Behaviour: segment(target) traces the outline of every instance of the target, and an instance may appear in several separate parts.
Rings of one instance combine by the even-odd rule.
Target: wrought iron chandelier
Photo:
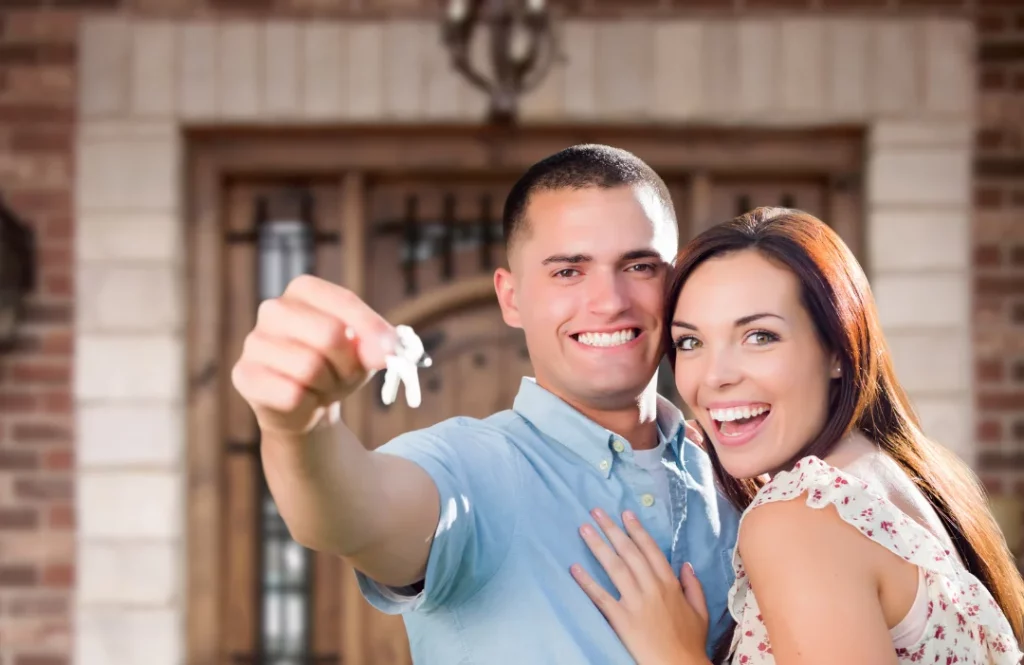
[[[34,244],[34,235],[30,227],[20,220],[0,197],[0,350],[9,348],[15,341],[16,330],[24,311],[24,299],[35,283]]]
[[[510,124],[515,122],[520,97],[536,87],[548,73],[559,57],[557,40],[552,26],[547,0],[449,0],[443,26],[443,40],[450,53],[452,66],[475,87],[487,93],[490,99],[489,121],[498,124]],[[490,38],[489,51],[491,76],[484,75],[479,63],[473,63],[471,44],[478,31],[488,32]]]

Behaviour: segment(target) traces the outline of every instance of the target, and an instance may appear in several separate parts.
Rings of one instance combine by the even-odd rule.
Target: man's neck
[[[565,396],[559,396],[566,402],[589,419],[608,430],[620,435],[626,439],[634,450],[648,450],[657,447],[659,438],[656,416],[657,395],[653,383],[637,398],[621,408],[597,408]]]

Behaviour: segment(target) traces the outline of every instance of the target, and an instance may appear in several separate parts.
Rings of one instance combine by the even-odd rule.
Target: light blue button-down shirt
[[[726,595],[733,581],[731,556],[736,540],[738,514],[714,486],[712,469],[706,453],[687,439],[680,410],[659,396],[658,417],[659,434],[668,441],[663,461],[669,471],[671,506],[659,501],[644,507],[641,496],[657,496],[653,476],[634,462],[628,442],[592,421],[526,377],[511,409],[485,419],[453,418],[426,429],[404,434],[380,448],[380,452],[401,456],[421,465],[437,484],[441,502],[440,518],[421,593],[384,588],[357,573],[362,594],[382,612],[403,615],[416,665],[626,664],[634,662],[606,621],[570,575],[569,566],[579,562],[614,595],[615,589],[577,532],[582,523],[594,523],[588,511],[599,506],[620,523],[622,511],[634,510],[678,573],[683,562],[690,562],[702,583],[712,619],[708,649],[727,627]]]

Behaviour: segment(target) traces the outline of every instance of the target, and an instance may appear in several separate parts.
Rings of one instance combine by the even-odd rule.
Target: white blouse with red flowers
[[[927,595],[923,630],[910,640],[901,639],[893,645],[900,663],[956,663],[960,665],[1019,665],[1022,655],[1008,621],[988,591],[935,536],[862,481],[813,456],[808,456],[797,463],[793,470],[778,474],[761,488],[743,516],[765,503],[787,500],[806,494],[806,504],[813,508],[835,507],[841,519],[858,529],[863,535],[920,568]],[[737,624],[731,648],[731,664],[736,665],[775,663],[769,639],[754,592],[747,577],[737,547],[733,561],[736,580],[729,593],[729,608]]]

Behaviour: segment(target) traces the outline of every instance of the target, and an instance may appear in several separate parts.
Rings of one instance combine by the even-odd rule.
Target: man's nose
[[[603,315],[613,315],[618,314],[628,309],[630,301],[627,283],[616,274],[591,274],[588,293],[590,310]]]

